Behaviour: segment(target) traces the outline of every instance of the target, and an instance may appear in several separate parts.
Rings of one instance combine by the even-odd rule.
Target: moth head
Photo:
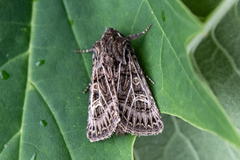
[[[105,30],[105,34],[104,32],[103,37],[109,37],[107,38],[114,37],[121,37],[123,36],[119,33],[120,32],[112,28],[108,28]]]

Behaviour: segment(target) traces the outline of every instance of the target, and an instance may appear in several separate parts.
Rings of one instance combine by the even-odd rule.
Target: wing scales
[[[143,73],[139,65],[135,55],[131,55],[132,54],[127,54],[128,58],[127,65],[122,65],[122,67],[125,72],[120,72],[120,81],[123,81],[117,91],[118,95],[119,103],[119,108],[120,116],[121,120],[118,125],[124,132],[128,132],[132,134],[139,135],[152,135],[156,134],[161,133],[163,129],[163,125],[159,111],[154,100],[150,91]]]
[[[90,91],[90,97],[89,106],[88,117],[87,136],[91,142],[102,140],[107,138],[110,137],[115,130],[119,121],[120,121],[118,106],[118,102],[114,84],[114,79],[106,77],[106,67],[104,66],[100,67],[102,68],[97,68],[98,67],[93,67],[92,76]],[[96,60],[94,64],[95,66],[96,64]]]

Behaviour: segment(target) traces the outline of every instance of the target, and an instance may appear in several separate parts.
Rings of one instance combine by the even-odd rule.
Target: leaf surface
[[[165,131],[161,135],[145,137],[137,137],[134,146],[134,158],[137,160],[146,160],[144,159],[153,160],[177,160],[175,159],[184,160],[224,160],[228,159],[229,160],[233,160],[240,159],[240,153],[238,149],[225,141],[221,138],[208,132],[198,129],[178,118],[173,116],[165,115],[164,113],[163,118],[167,120],[165,120]]]

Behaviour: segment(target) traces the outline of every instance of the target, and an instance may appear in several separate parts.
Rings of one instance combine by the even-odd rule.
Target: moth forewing
[[[161,133],[163,129],[163,123],[158,109],[147,84],[146,80],[135,55],[133,49],[130,44],[130,40],[136,39],[141,35],[148,31],[152,23],[146,30],[138,34],[130,35],[128,37],[124,37],[116,30],[112,28],[108,28],[103,35],[100,40],[95,43],[91,49],[87,50],[77,50],[74,52],[89,52],[93,51],[93,64],[91,81],[90,86],[89,108],[88,115],[87,136],[91,142],[102,140],[110,137],[115,131],[118,133],[127,132],[136,135],[151,135]]]
[[[110,81],[108,81],[105,70],[105,66],[98,68],[96,63],[97,59],[93,59],[93,65],[91,82],[90,93],[89,106],[88,119],[87,132],[87,136],[91,142],[102,140],[110,137],[115,130],[119,121],[120,121],[118,107],[118,102],[116,94],[114,87],[113,79],[110,79]]]
[[[152,135],[157,134],[162,132],[163,128],[163,123],[159,111],[153,98],[150,91],[141,68],[140,67],[136,57],[132,51],[132,49],[129,49],[128,59],[126,67],[123,64],[122,68],[127,67],[129,68],[129,77],[124,73],[120,73],[120,80],[124,81],[124,86],[129,86],[127,89],[122,89],[125,87],[119,87],[119,90],[117,90],[119,103],[119,108],[120,116],[121,120],[118,125],[123,131],[128,132],[132,134],[141,136],[146,135]],[[132,98],[129,97],[130,93],[134,97]],[[125,83],[130,83],[129,85]],[[127,90],[129,92],[124,92]]]

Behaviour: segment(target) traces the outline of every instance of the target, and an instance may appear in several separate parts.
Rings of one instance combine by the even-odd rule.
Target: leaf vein
[[[45,104],[46,104],[53,116],[53,118],[55,121],[57,125],[57,127],[58,127],[62,137],[63,141],[65,144],[68,152],[72,160],[73,158],[70,151],[69,152],[69,148],[65,138],[64,137],[64,133],[61,129],[60,125],[57,120],[55,115],[54,114],[54,113],[50,106],[47,102],[44,96],[43,95],[38,89],[32,82],[30,82],[31,84],[39,94],[42,98]]]

